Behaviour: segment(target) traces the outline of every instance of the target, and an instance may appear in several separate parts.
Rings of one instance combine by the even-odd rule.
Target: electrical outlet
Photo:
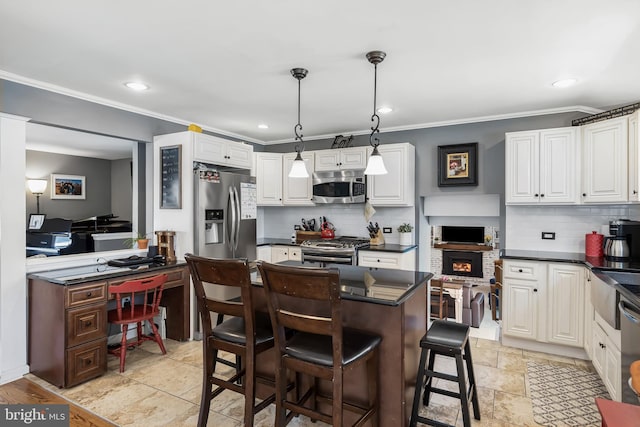
[[[392,228],[390,227],[383,227],[383,232],[384,234],[388,234],[392,233]]]
[[[542,232],[541,237],[544,240],[555,240],[555,232]]]

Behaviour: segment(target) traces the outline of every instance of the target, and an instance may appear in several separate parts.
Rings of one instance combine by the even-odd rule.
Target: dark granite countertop
[[[278,245],[299,246],[299,243],[292,243],[290,237],[289,239],[275,238],[260,238],[262,239],[257,239],[257,246],[276,245]]]
[[[366,248],[362,248],[362,250],[377,251],[392,252],[401,253],[408,252],[417,248],[417,245],[410,245],[406,246],[397,244],[384,244],[382,245],[370,246]]]
[[[327,264],[326,268],[337,268],[340,272],[341,297],[346,300],[352,300],[385,305],[396,306],[403,304],[416,290],[423,286],[433,277],[433,273],[415,271],[372,268],[338,264]],[[286,261],[279,264],[292,266],[314,268],[296,261]],[[253,276],[255,285],[262,286],[259,274]]]
[[[535,261],[558,262],[576,263],[584,265],[591,269],[640,272],[640,261],[621,262],[608,260],[603,257],[588,257],[581,253],[560,252],[540,251],[514,250],[504,249],[500,251],[500,258],[505,259],[518,259]]]
[[[110,266],[105,263],[53,270],[38,272],[29,274],[27,278],[32,278],[44,280],[53,283],[67,286],[87,282],[98,280],[104,280],[122,276],[126,276],[135,273],[153,272],[187,265],[185,261],[176,261],[178,262],[167,264],[148,264],[126,267],[122,267]]]

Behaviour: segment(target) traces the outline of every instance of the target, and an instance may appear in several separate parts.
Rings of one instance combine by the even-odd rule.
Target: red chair
[[[163,286],[167,279],[167,274],[142,279],[126,281],[118,285],[109,285],[109,293],[114,295],[116,299],[116,309],[108,311],[108,322],[121,325],[122,331],[121,346],[108,352],[120,356],[120,373],[124,372],[126,351],[128,345],[138,345],[147,340],[151,340],[157,342],[163,354],[167,354],[161,337],[152,319],[159,314],[159,306],[163,290]],[[137,340],[130,343],[127,342],[128,325],[135,322],[137,326]],[[149,336],[142,334],[142,324],[145,320],[149,322],[153,333]],[[127,297],[128,301],[123,305]]]

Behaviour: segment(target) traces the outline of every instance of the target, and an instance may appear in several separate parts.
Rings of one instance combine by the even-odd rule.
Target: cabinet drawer
[[[92,303],[101,302],[106,302],[107,298],[106,286],[106,282],[96,283],[86,285],[81,285],[68,288],[66,296],[66,307],[69,308]]]
[[[105,338],[100,340],[89,343],[67,350],[66,357],[66,387],[72,386],[101,375],[107,371],[107,361],[106,357],[107,351],[107,339]]]
[[[396,269],[411,270],[415,269],[415,251],[411,251],[402,253],[378,251],[372,251],[362,250],[358,252],[358,265],[362,266],[392,269]]]
[[[106,304],[97,304],[89,306],[71,309],[67,310],[66,315],[67,347],[71,347],[100,338],[107,337],[107,313]]]
[[[544,267],[535,262],[515,261],[504,260],[503,265],[503,277],[508,278],[512,278],[536,280],[540,278],[543,272]]]

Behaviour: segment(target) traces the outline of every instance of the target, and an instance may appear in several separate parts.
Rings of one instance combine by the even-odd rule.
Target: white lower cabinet
[[[612,328],[596,314],[592,326],[592,362],[596,370],[602,379],[612,400],[620,401],[621,397],[621,353],[619,348],[620,336],[620,331]]]
[[[301,261],[301,252],[299,246],[271,246],[271,263],[277,263],[290,260]]]
[[[553,263],[510,260],[504,260],[503,285],[504,298],[503,315],[503,333],[508,336],[574,347],[584,347],[584,331],[585,267],[568,263]]]
[[[415,270],[415,250],[400,253],[396,252],[377,251],[365,250],[358,250],[358,265],[368,267],[392,269],[409,270]]]
[[[263,246],[258,246],[256,250],[256,260],[263,261],[271,263],[272,255],[272,249],[270,245],[261,245]]]

